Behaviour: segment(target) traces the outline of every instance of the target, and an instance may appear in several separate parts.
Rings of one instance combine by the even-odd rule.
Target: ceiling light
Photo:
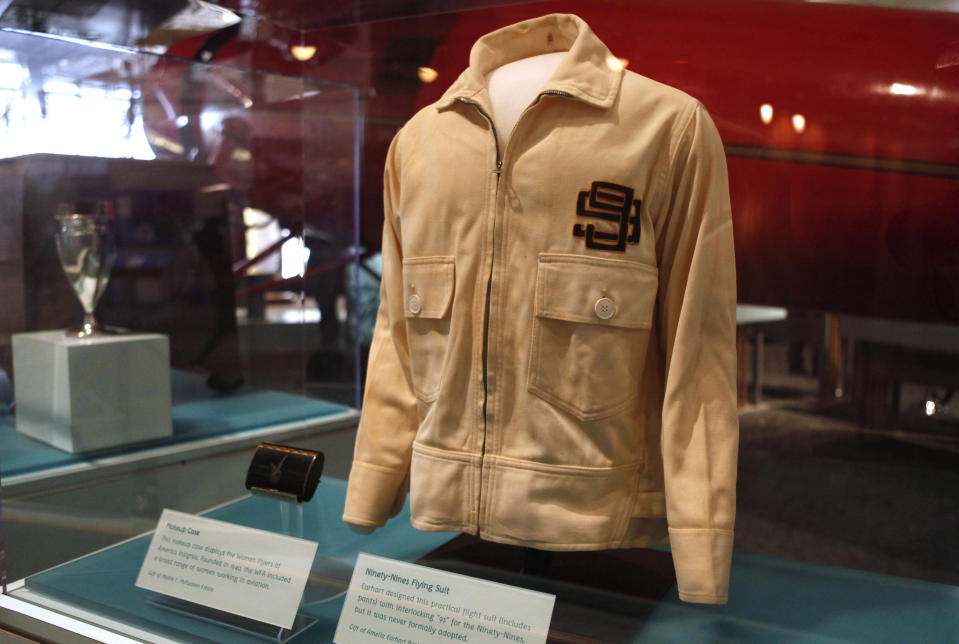
[[[896,82],[891,85],[889,89],[890,92],[895,95],[903,95],[910,96],[917,95],[921,92],[918,88],[912,85]]]
[[[317,49],[315,46],[295,45],[290,48],[291,53],[296,60],[303,62],[311,59],[315,54]]]
[[[438,77],[438,73],[435,69],[428,67],[418,67],[418,76],[420,80],[424,83],[431,83],[435,81]]]
[[[629,60],[625,58],[620,58],[613,56],[608,56],[606,62],[611,69],[615,71],[620,71],[626,68],[629,64]]]
[[[769,103],[763,104],[760,108],[760,115],[761,119],[764,124],[768,124],[772,121],[774,112],[773,108]]]

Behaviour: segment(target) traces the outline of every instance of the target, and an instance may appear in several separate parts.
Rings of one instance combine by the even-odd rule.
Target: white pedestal
[[[168,336],[159,334],[135,334],[93,337],[84,339],[70,338],[61,330],[13,334],[12,342],[17,431],[68,452],[88,451],[172,435],[169,348]]]

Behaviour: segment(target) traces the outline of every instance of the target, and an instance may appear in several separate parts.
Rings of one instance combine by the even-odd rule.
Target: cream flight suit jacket
[[[549,15],[501,29],[481,38],[472,49],[469,67],[438,102],[418,112],[393,139],[386,166],[382,288],[344,517],[353,524],[380,526],[400,509],[409,488],[413,524],[417,529],[462,531],[492,541],[551,550],[590,550],[670,543],[681,599],[716,604],[726,602],[733,537],[738,430],[735,388],[735,266],[725,158],[719,135],[702,104],[683,93],[625,70],[583,21],[574,15]],[[542,91],[521,117],[506,145],[497,144],[485,76],[496,67],[525,57],[557,51],[568,52]]]

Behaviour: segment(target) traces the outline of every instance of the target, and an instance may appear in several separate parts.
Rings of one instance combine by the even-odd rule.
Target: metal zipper
[[[482,379],[484,392],[482,413],[483,417],[483,429],[480,453],[480,466],[481,470],[477,502],[477,513],[476,524],[477,534],[479,533],[483,483],[482,470],[486,447],[488,390],[487,384],[488,370],[488,342],[493,262],[492,260],[487,278],[484,309],[482,359]],[[498,138],[492,118],[478,103],[462,98],[458,98],[455,100],[472,106],[488,121],[494,140],[494,145],[496,153],[496,168],[492,171],[496,176],[496,187],[494,197],[494,226],[495,224],[495,212],[499,191],[499,184],[503,163]]]
[[[486,287],[483,330],[482,366],[484,394],[483,405],[483,433],[480,454],[481,472],[477,512],[477,533],[479,533],[480,515],[482,507],[482,492],[483,488],[482,471],[486,447],[488,414],[487,410],[488,398],[488,358],[490,311],[493,270],[495,261],[495,256],[491,261]],[[496,167],[492,172],[496,177],[496,187],[494,197],[494,216],[493,223],[495,227],[495,212],[499,201],[500,180],[504,163],[504,157],[501,153],[499,140],[492,117],[483,108],[480,104],[465,98],[457,97],[456,101],[471,105],[488,121],[493,136],[496,155]],[[521,114],[514,126],[514,131],[526,115],[546,95],[573,96],[569,93],[556,90],[546,90],[539,93]],[[509,140],[505,149],[509,150]],[[510,141],[513,138],[511,132]]]

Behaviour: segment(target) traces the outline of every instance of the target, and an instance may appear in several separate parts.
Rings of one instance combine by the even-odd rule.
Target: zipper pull
[[[502,168],[502,164],[503,166],[502,160],[498,160],[496,164],[496,169],[492,171],[494,174],[499,175],[501,174]]]

